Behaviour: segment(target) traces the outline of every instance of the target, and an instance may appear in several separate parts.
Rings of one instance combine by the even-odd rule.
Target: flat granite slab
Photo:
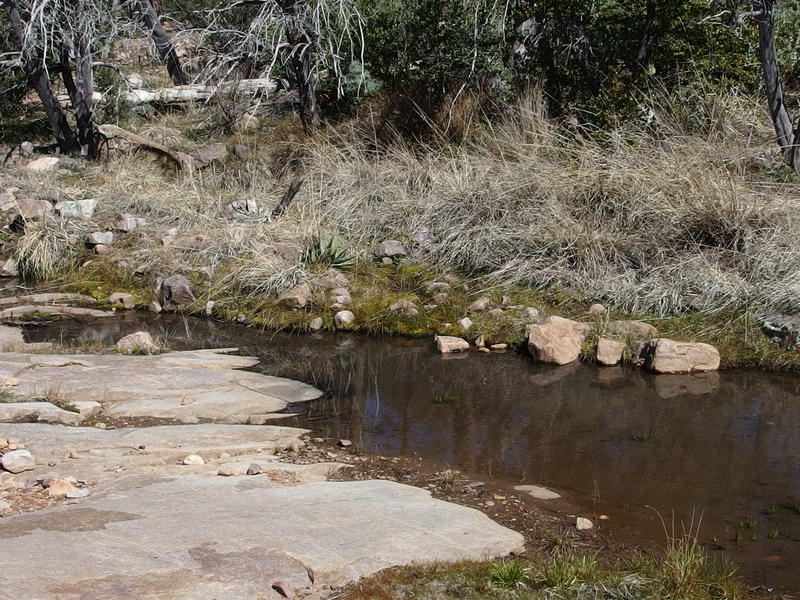
[[[523,536],[495,523],[477,510],[434,499],[425,490],[387,481],[325,482],[286,487],[275,484],[264,477],[229,478],[186,475],[155,478],[128,477],[115,481],[79,504],[63,506],[0,520],[3,581],[0,590],[1,600],[168,600],[249,600],[281,598],[271,585],[279,581],[296,591],[328,584],[340,585],[391,566],[421,562],[484,559],[507,554],[523,546]]]
[[[183,423],[199,423],[206,422],[236,424],[259,423],[286,415],[279,414],[290,404],[319,398],[323,393],[309,385],[287,379],[241,370],[259,364],[257,358],[201,350],[148,356],[104,355],[57,355],[14,353],[0,353],[0,381],[14,380],[16,384],[9,392],[30,397],[56,396],[66,404],[78,401],[96,401],[102,405],[101,416],[170,419]]]
[[[25,478],[48,474],[100,483],[132,474],[158,476],[190,472],[196,474],[214,475],[222,465],[237,469],[230,463],[240,461],[246,470],[248,463],[255,460],[267,461],[278,450],[302,443],[300,438],[309,432],[303,429],[286,427],[212,424],[182,425],[102,430],[91,427],[72,427],[35,423],[0,424],[0,438],[23,440],[36,462],[36,469],[24,473]],[[189,454],[200,455],[208,464],[194,467],[179,464]]]

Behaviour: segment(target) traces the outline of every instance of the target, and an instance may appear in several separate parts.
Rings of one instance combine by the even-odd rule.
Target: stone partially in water
[[[111,304],[120,304],[126,309],[130,310],[135,308],[136,304],[135,297],[131,294],[127,293],[117,292],[108,297],[108,302]]]
[[[437,349],[443,353],[461,352],[470,349],[470,344],[465,339],[453,336],[436,336],[434,339]]]
[[[353,312],[347,310],[343,310],[336,313],[334,317],[334,322],[337,329],[345,328],[351,326],[355,321],[355,316]]]
[[[555,316],[539,318],[537,323],[527,326],[527,332],[528,346],[532,356],[539,362],[560,365],[565,365],[578,360],[581,352],[581,347],[585,340],[588,327],[586,324]]]
[[[128,335],[119,340],[116,344],[116,349],[120,352],[126,354],[134,354],[139,353],[150,354],[158,352],[159,348],[152,336],[149,332],[140,331]]]
[[[626,345],[624,343],[606,338],[602,338],[598,341],[596,353],[596,359],[599,364],[603,366],[616,366],[622,359]]]
[[[514,487],[515,490],[526,493],[534,498],[542,500],[552,500],[561,498],[561,495],[545,487],[534,485],[519,485]]]
[[[209,351],[189,351],[137,356],[117,355],[71,355],[67,356],[17,353],[0,356],[0,379],[16,373],[21,383],[14,388],[15,394],[34,395],[49,387],[58,390],[61,400],[69,404],[76,400],[101,402],[104,416],[129,418],[140,417],[172,419],[187,424],[209,419],[219,423],[247,423],[253,416],[274,417],[291,403],[302,402],[318,398],[322,393],[309,385],[283,378],[268,376],[243,370],[258,364],[258,359]],[[188,396],[196,401],[188,406],[180,404]]]
[[[680,342],[664,338],[659,338],[648,342],[641,350],[641,354],[644,358],[644,366],[656,373],[691,373],[718,370],[720,365],[720,355],[717,349],[708,344],[702,343]]]
[[[166,309],[173,309],[190,304],[196,301],[191,285],[187,278],[182,275],[174,275],[164,280],[161,285],[161,306]]]

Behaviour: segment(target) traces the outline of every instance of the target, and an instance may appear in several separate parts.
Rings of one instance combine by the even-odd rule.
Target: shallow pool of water
[[[557,509],[611,517],[599,526],[640,543],[664,543],[663,519],[678,531],[693,522],[710,551],[734,560],[750,582],[800,592],[800,508],[792,505],[800,496],[800,378],[754,371],[733,371],[697,376],[652,376],[627,368],[602,369],[584,365],[553,367],[534,364],[526,355],[511,354],[442,356],[434,352],[429,340],[378,339],[341,335],[288,335],[165,315],[154,317],[126,316],[111,321],[88,325],[75,323],[28,328],[30,341],[59,340],[112,343],[127,333],[145,328],[175,349],[235,346],[262,359],[259,371],[306,381],[327,392],[325,399],[299,407],[295,419],[327,437],[346,437],[370,451],[387,454],[416,454],[480,478],[506,485],[541,484],[560,492],[565,498],[540,504]]]

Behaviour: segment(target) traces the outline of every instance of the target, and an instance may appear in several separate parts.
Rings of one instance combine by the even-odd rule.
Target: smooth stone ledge
[[[427,491],[389,481],[326,482],[287,487],[275,485],[261,476],[204,478],[190,475],[168,478],[124,478],[80,503],[0,520],[4,581],[0,598],[51,598],[57,600],[137,598],[143,600],[168,598],[246,600],[280,597],[270,587],[277,580],[297,589],[311,585],[309,571],[314,572],[316,587],[325,584],[341,585],[392,566],[415,562],[477,560],[506,555],[522,546],[524,537],[494,522],[477,510],[433,499]]]

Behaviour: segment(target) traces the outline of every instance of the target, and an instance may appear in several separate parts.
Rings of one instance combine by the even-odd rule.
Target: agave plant
[[[319,235],[315,235],[308,244],[303,254],[302,259],[303,263],[310,265],[318,265],[342,269],[355,265],[356,261],[354,257],[348,253],[348,250],[335,235],[326,239]]]

